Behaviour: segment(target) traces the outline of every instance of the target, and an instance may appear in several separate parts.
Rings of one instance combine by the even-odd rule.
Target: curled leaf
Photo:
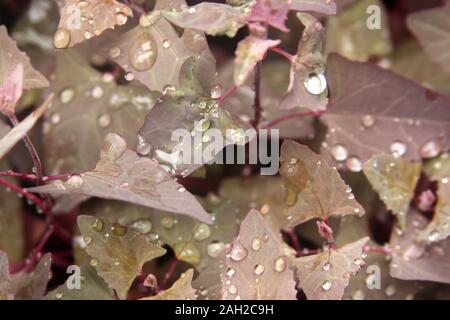
[[[141,299],[143,300],[196,300],[197,297],[196,292],[192,287],[193,269],[189,269],[184,273],[181,274],[179,279],[168,289],[160,292],[154,296]]]
[[[234,82],[238,87],[244,83],[248,76],[254,69],[258,62],[262,60],[269,49],[275,47],[281,43],[280,40],[276,40],[264,39],[251,35],[240,42],[236,52],[235,65]]]
[[[115,0],[89,0],[85,1],[71,0],[56,0],[60,11],[60,21],[54,36],[53,43],[57,49],[65,49],[71,47],[99,35],[108,29],[113,29],[118,25],[123,25],[127,22],[128,18],[133,16],[132,10],[127,6]]]
[[[281,234],[276,233],[268,226],[260,212],[253,209],[247,214],[246,218],[242,221],[239,234],[232,242],[230,251],[226,258],[225,262],[227,269],[221,276],[223,285],[222,292],[223,299],[230,300],[234,299],[255,300],[294,300],[296,296],[295,283],[293,277],[293,273],[289,268],[289,255],[281,238]]]
[[[24,137],[31,128],[35,125],[38,120],[47,109],[50,105],[53,98],[53,93],[42,103],[43,104],[31,113],[28,117],[18,124],[5,135],[1,138],[0,143],[0,160],[7,153],[9,152],[14,145]]]
[[[331,216],[364,215],[364,210],[360,204],[356,201],[351,189],[345,183],[335,168],[330,168],[327,162],[320,156],[311,151],[308,147],[299,144],[290,140],[288,140],[283,143],[281,150],[281,164],[280,173],[284,180],[286,196],[285,197],[285,202],[288,207],[286,214],[289,227],[293,227],[314,218],[326,220]]]
[[[377,155],[364,164],[364,173],[377,193],[379,194],[382,201],[386,204],[387,208],[393,212],[398,218],[400,226],[404,229],[406,221],[406,214],[409,210],[410,203],[414,195],[414,191],[420,176],[422,166],[420,162],[411,162],[403,158],[397,158],[391,155]]]
[[[100,155],[100,160],[93,171],[71,176],[67,181],[56,181],[46,185],[27,189],[31,192],[46,193],[54,195],[68,194],[72,195],[93,196],[108,199],[112,199],[125,201],[149,207],[187,215],[198,219],[204,222],[211,223],[211,218],[198,202],[195,197],[188,192],[165,172],[158,164],[147,158],[141,158],[134,152],[126,148],[126,141],[116,134],[107,134]]]
[[[337,249],[329,249],[319,254],[294,259],[293,264],[297,269],[296,274],[299,280],[299,285],[305,293],[309,300],[339,300],[341,299],[353,273],[358,272],[364,263],[362,254],[364,246],[370,238],[366,237]]]
[[[127,293],[133,281],[141,272],[142,267],[144,263],[163,255],[166,250],[153,244],[147,236],[136,233],[134,230],[116,223],[112,224],[105,219],[98,219],[91,216],[78,216],[78,226],[87,244],[86,251],[91,256],[90,265],[96,268],[99,275],[105,280],[109,287],[117,291],[119,298],[124,299],[127,297]]]

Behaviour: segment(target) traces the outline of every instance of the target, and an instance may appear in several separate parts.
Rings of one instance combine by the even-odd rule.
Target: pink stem
[[[45,204],[42,200],[33,194],[13,184],[8,181],[1,178],[0,179],[0,185],[3,185],[8,188],[21,195],[30,201],[34,202],[43,212],[49,215],[51,214],[51,210]]]

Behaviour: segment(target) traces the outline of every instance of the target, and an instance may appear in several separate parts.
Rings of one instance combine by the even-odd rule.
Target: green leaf
[[[184,273],[181,274],[179,279],[168,289],[158,293],[154,296],[141,299],[142,300],[196,300],[197,296],[196,291],[192,287],[193,269],[189,269]]]
[[[387,208],[393,212],[398,218],[401,228],[405,228],[406,219],[406,215],[409,210],[409,206],[417,183],[420,176],[422,166],[420,162],[412,162],[402,158],[395,157],[391,155],[377,155],[364,164],[364,173],[370,182],[372,186],[378,193],[382,201],[386,204]]]
[[[99,277],[95,268],[86,263],[81,266],[80,271],[81,281],[80,285],[81,285],[80,289],[72,288],[74,289],[69,289],[67,282],[61,285],[47,294],[45,298],[52,300],[115,300],[114,293],[107,285],[102,278]]]
[[[288,226],[293,227],[314,218],[325,220],[331,216],[364,215],[364,210],[355,199],[351,189],[345,183],[340,176],[336,168],[331,168],[325,160],[320,156],[316,154],[307,147],[290,140],[288,140],[283,143],[281,150],[281,164],[280,173],[284,180],[285,188],[285,201],[287,208],[285,213]]]
[[[334,52],[338,53],[351,60],[366,61],[371,57],[376,56],[384,56],[388,54],[392,51],[392,47],[387,19],[388,15],[381,1],[379,0],[361,0],[353,2],[353,4],[335,16],[328,17],[326,22],[327,38],[325,46],[328,53]],[[374,5],[381,9],[381,29],[370,30],[366,25],[366,22],[369,17],[367,11],[367,7]]]
[[[99,275],[105,280],[109,287],[115,289],[120,299],[126,299],[128,291],[133,281],[141,272],[142,266],[147,262],[165,254],[166,250],[151,243],[148,237],[137,233],[133,230],[124,226],[117,224],[112,224],[104,219],[98,219],[91,216],[80,216],[78,219],[78,226],[82,234],[87,245],[86,250],[91,257],[90,264],[95,267]]]
[[[348,286],[351,275],[359,270],[364,263],[363,258],[363,248],[370,238],[366,237],[337,249],[329,249],[319,254],[294,259],[293,264],[297,270],[296,274],[299,280],[299,285],[303,290],[309,300],[340,300],[344,293],[345,288]]]

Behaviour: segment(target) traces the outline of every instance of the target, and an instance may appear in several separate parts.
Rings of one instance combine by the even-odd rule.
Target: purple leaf
[[[255,5],[252,8],[251,14],[247,18],[248,21],[253,22],[261,22],[272,26],[284,32],[288,32],[289,30],[285,24],[289,10],[289,0],[257,0]]]

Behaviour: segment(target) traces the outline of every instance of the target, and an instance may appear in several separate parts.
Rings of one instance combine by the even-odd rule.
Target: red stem
[[[35,174],[30,174],[14,172],[10,170],[9,170],[5,172],[0,172],[0,176],[9,177],[15,177],[20,179],[34,181],[37,179]]]
[[[223,103],[223,101],[227,99],[237,88],[238,87],[234,85],[232,86],[222,95],[221,96],[218,100],[218,103],[219,105]]]
[[[290,54],[284,50],[280,48],[276,47],[272,48],[271,47],[270,51],[277,53],[289,60],[291,62],[292,62],[296,61],[296,57]]]
[[[170,265],[168,270],[164,276],[160,286],[158,286],[162,289],[166,289],[166,285],[168,280],[169,280],[173,273],[178,263],[178,259],[175,257],[172,261]]]
[[[5,187],[9,188],[18,194],[22,195],[24,197],[30,201],[34,202],[43,212],[49,215],[51,214],[51,210],[45,204],[42,200],[33,194],[10,182],[1,178],[0,179],[0,184],[5,186]]]

